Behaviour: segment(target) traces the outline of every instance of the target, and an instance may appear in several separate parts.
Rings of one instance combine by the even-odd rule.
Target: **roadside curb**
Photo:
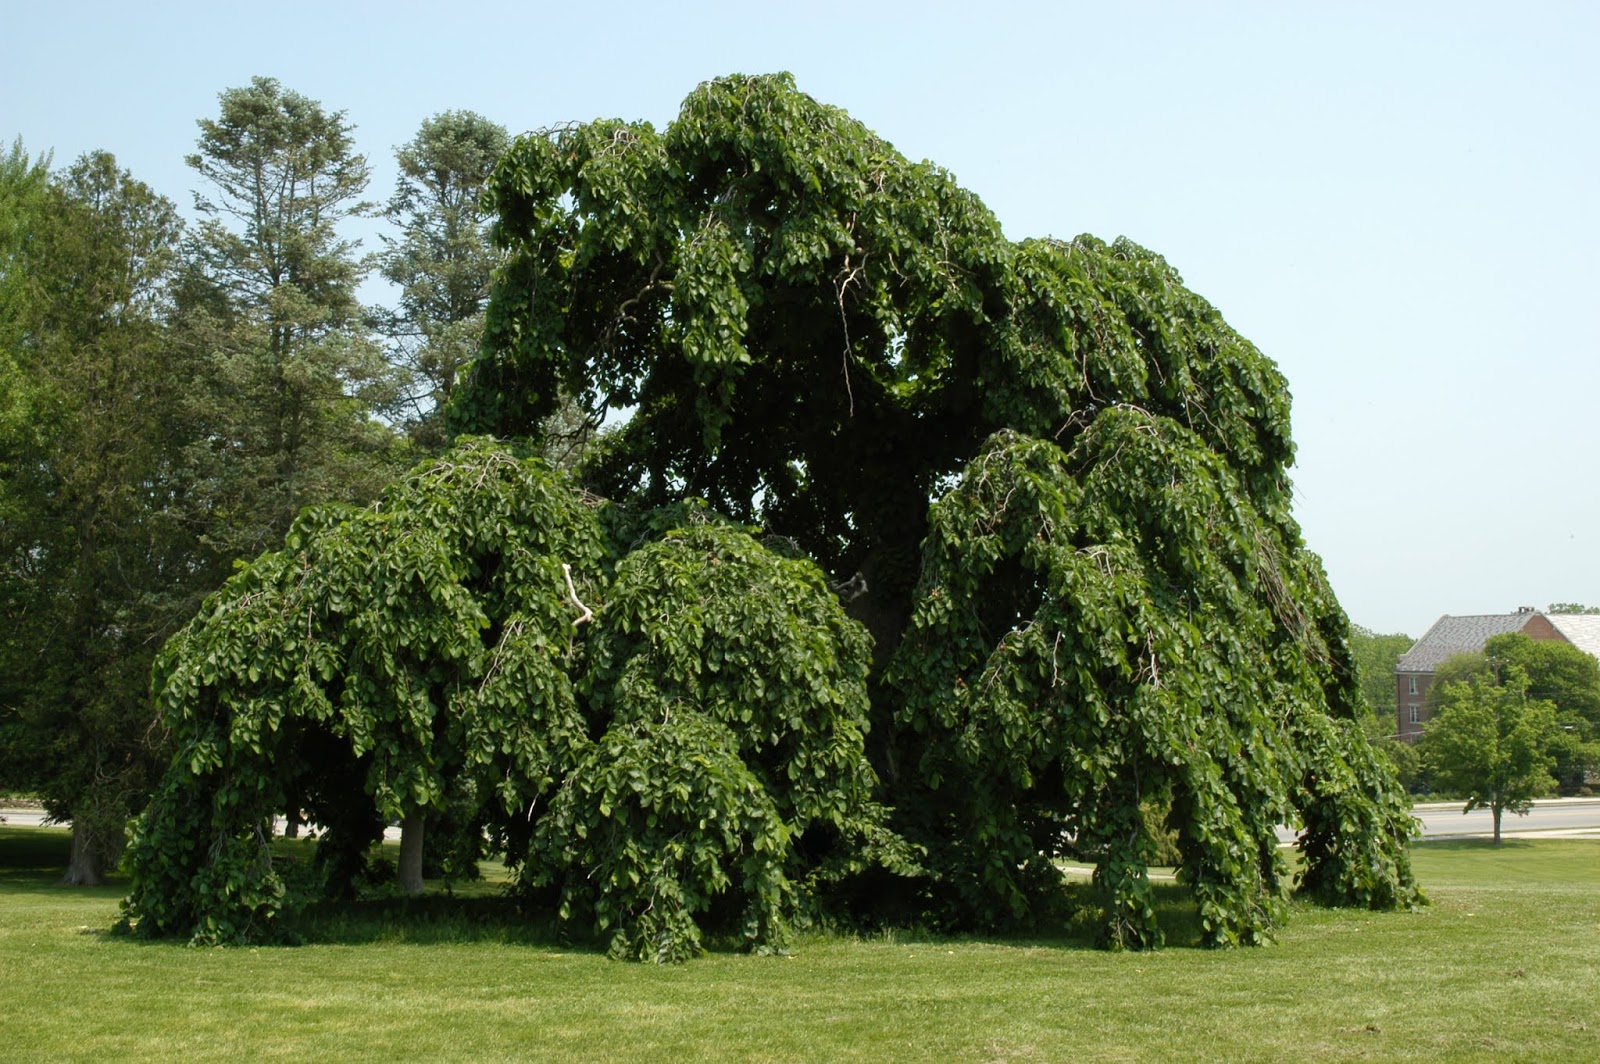
[[[1535,804],[1540,807],[1559,806],[1579,806],[1600,805],[1600,796],[1593,797],[1580,797],[1536,799]],[[1431,810],[1436,811],[1458,809],[1465,804],[1465,799],[1452,801],[1437,801],[1413,804],[1412,810]]]

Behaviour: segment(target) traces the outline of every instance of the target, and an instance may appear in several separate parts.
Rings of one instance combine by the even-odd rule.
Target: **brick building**
[[[1437,667],[1455,654],[1481,651],[1490,637],[1519,632],[1535,640],[1556,640],[1570,643],[1600,659],[1600,615],[1546,614],[1528,606],[1510,614],[1459,616],[1443,615],[1398,661],[1395,668],[1397,699],[1397,735],[1409,743],[1419,736],[1433,709],[1427,696]]]

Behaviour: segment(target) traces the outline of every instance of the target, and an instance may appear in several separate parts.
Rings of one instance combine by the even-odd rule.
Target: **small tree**
[[[1558,733],[1554,707],[1548,702],[1527,698],[1528,679],[1524,670],[1511,665],[1499,683],[1492,674],[1478,674],[1467,681],[1446,684],[1441,694],[1441,709],[1428,726],[1421,741],[1423,757],[1441,787],[1466,795],[1464,813],[1484,807],[1492,812],[1495,845],[1501,842],[1502,815],[1506,810],[1525,816],[1535,797],[1554,791],[1556,783],[1549,773],[1555,762],[1549,751]]]
[[[1600,761],[1600,667],[1593,656],[1576,646],[1556,640],[1534,640],[1521,633],[1509,633],[1489,638],[1482,652],[1456,654],[1440,665],[1435,675],[1434,688],[1442,691],[1446,685],[1484,675],[1498,682],[1511,666],[1521,670],[1527,678],[1527,695],[1553,705],[1559,730],[1548,751],[1555,759],[1553,774],[1560,794],[1581,794],[1593,769]]]

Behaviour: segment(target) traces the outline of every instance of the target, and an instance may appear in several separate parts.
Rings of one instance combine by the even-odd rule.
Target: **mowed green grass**
[[[1435,903],[1421,912],[1384,914],[1297,907],[1277,946],[1215,953],[1178,944],[1152,954],[1108,954],[1091,949],[1086,939],[957,941],[905,933],[868,939],[803,935],[788,958],[717,952],[676,969],[611,962],[589,948],[563,948],[545,928],[522,926],[485,898],[461,909],[434,898],[419,906],[377,904],[307,924],[311,943],[297,947],[198,949],[109,936],[122,886],[86,891],[53,885],[67,852],[59,829],[0,828],[0,1060],[606,1060],[885,1061],[1600,1060],[1600,843],[1580,840],[1508,841],[1499,851],[1474,841],[1420,845],[1414,861]],[[1183,897],[1174,887],[1164,895],[1174,939],[1193,940]]]

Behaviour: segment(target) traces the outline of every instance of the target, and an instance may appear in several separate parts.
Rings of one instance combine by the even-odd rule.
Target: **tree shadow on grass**
[[[71,847],[70,834],[62,828],[0,825],[0,875],[27,874],[54,868],[58,876],[67,867]]]
[[[598,955],[606,953],[606,936],[572,924],[562,925],[554,911],[528,904],[511,894],[461,896],[432,892],[416,897],[374,897],[313,903],[283,920],[284,939],[300,944],[483,944],[516,945]],[[929,928],[882,927],[869,931],[849,928],[799,929],[799,939],[815,934],[906,944],[951,945],[956,944],[1081,952],[1098,950],[1098,926],[1092,905],[1095,896],[1089,887],[1069,890],[1068,906],[1079,914],[1033,932],[993,933],[951,933]],[[1176,883],[1152,884],[1157,914],[1168,948],[1201,949],[1202,927],[1191,891]],[[702,943],[708,955],[737,955],[747,951],[742,938],[734,929],[707,927]]]
[[[1036,928],[1005,931],[949,931],[936,928],[886,925],[865,930],[842,927],[822,933],[868,942],[935,947],[946,947],[954,944],[1012,949],[1102,953],[1100,930],[1104,900],[1088,883],[1070,883],[1049,917],[1040,919]],[[1173,882],[1156,882],[1151,885],[1158,924],[1162,931],[1166,949],[1202,949],[1202,928],[1197,907],[1190,889]]]
[[[1465,852],[1480,853],[1505,853],[1535,849],[1535,840],[1519,838],[1505,838],[1497,845],[1491,838],[1471,837],[1412,841],[1413,850],[1424,850],[1437,853]]]
[[[416,945],[481,943],[524,946],[598,955],[606,953],[607,936],[575,924],[562,924],[554,910],[530,904],[511,893],[458,895],[432,891],[420,896],[365,897],[352,900],[314,902],[286,917],[282,925],[284,943],[311,945],[411,944]],[[885,926],[868,931],[854,928],[798,929],[801,938],[814,933],[905,944],[950,945],[957,944],[1076,952],[1099,951],[1099,929],[1095,890],[1086,885],[1069,887],[1059,922],[1030,932],[952,933],[930,928]],[[1156,883],[1151,885],[1158,919],[1168,949],[1202,949],[1202,925],[1191,891],[1177,883]],[[702,944],[709,955],[735,955],[747,952],[743,939],[734,929],[707,926]]]
[[[284,917],[278,938],[283,945],[444,944],[487,943],[602,954],[606,945],[604,937],[570,925],[563,926],[552,909],[533,906],[486,883],[474,883],[463,894],[435,887],[421,896],[369,896],[349,900],[312,902]],[[1036,930],[1005,933],[951,933],[929,928],[887,927],[867,931],[845,927],[817,932],[876,941],[937,944],[980,944],[1006,948],[1088,951],[1097,949],[1096,893],[1089,884],[1070,884],[1062,911]],[[127,877],[115,876],[100,888],[65,887],[59,883],[70,856],[70,835],[63,830],[0,826],[0,891],[14,895],[57,895],[69,890],[115,902],[128,891]],[[1151,884],[1158,918],[1168,948],[1200,948],[1202,930],[1191,892],[1177,883],[1159,882]],[[722,955],[744,952],[738,934],[708,929],[704,942],[709,953]],[[1464,839],[1422,844],[1437,850],[1494,850],[1488,840]],[[306,856],[292,841],[278,856],[292,862]],[[1501,851],[1527,843],[1507,839]]]
[[[291,943],[355,945],[377,943],[418,945],[488,943],[582,950],[595,947],[593,943],[572,942],[552,914],[528,913],[516,899],[506,896],[458,896],[442,893],[429,893],[411,897],[360,898],[355,900],[314,902],[283,920],[284,938]]]
[[[58,827],[16,826],[0,825],[0,890],[9,895],[58,895],[64,892],[77,892],[83,896],[105,896],[118,899],[127,893],[129,883],[126,877],[118,874],[106,875],[104,885],[97,887],[68,886],[62,882],[70,860],[71,838],[68,830]]]

